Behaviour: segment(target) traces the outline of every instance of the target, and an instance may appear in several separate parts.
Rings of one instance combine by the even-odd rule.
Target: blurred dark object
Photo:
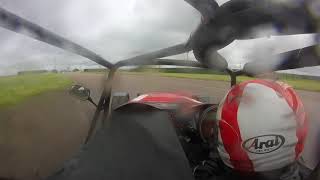
[[[19,70],[18,75],[33,74],[37,74],[48,73],[48,71],[46,70],[31,70],[29,71],[20,71]]]
[[[58,70],[54,69],[54,70],[49,71],[52,73],[58,73]]]
[[[113,93],[111,105],[111,109],[114,110],[120,106],[128,102],[130,99],[129,93],[125,92],[117,92]]]
[[[80,85],[73,85],[70,90],[69,93],[76,97],[80,100],[84,101],[89,99],[90,97],[90,89],[84,87]]]

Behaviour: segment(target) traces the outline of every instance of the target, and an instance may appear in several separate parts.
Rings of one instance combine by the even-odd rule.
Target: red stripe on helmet
[[[292,88],[287,88],[287,91],[290,95],[292,99],[292,106],[291,106],[295,113],[297,117],[296,121],[297,121],[296,135],[298,140],[298,141],[295,148],[296,160],[304,149],[304,143],[307,135],[308,129],[308,121],[306,117],[306,114],[304,110],[302,102],[298,95],[294,92]]]
[[[219,123],[220,132],[223,143],[225,149],[228,153],[230,157],[230,161],[233,166],[236,170],[248,172],[252,172],[254,171],[252,162],[249,158],[248,154],[242,149],[242,140],[238,123],[237,119],[237,115],[239,104],[239,97],[243,94],[243,90],[247,83],[243,83],[233,87],[228,94],[223,105],[221,115],[221,119]]]

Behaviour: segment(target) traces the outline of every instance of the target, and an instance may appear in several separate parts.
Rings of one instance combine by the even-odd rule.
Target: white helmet
[[[286,84],[267,80],[251,80],[239,84],[232,87],[220,104],[217,112],[218,128],[218,151],[221,158],[226,165],[238,171],[251,172],[257,172],[268,171],[281,168],[289,165],[295,161],[302,152],[307,131],[307,120],[303,105],[300,99],[293,89]]]

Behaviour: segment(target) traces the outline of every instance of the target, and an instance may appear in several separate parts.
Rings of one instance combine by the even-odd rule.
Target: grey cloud
[[[0,5],[12,12],[44,27],[98,53],[107,59],[114,62],[119,59],[161,48],[185,41],[196,27],[200,19],[199,13],[182,0],[123,0],[115,1],[97,0],[93,1],[87,0],[26,0],[1,0]],[[15,66],[20,63],[22,67],[25,62],[31,62],[41,64],[50,64],[52,59],[57,59],[58,63],[64,64],[66,60],[72,63],[88,62],[87,60],[78,56],[72,55],[54,47],[45,44],[0,28],[0,56],[1,60],[0,67],[0,72],[3,67]]]

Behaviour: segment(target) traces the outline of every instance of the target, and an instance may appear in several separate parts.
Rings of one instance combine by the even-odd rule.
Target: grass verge
[[[54,90],[58,90],[63,89],[72,84],[72,81],[63,75],[61,74],[53,74],[50,73],[46,74],[29,74],[14,76],[4,77],[0,77],[0,107],[8,106],[16,104],[30,97],[49,91]]]
[[[158,73],[162,76],[169,77],[194,79],[205,80],[224,81],[230,81],[230,80],[229,76],[225,75],[204,74],[202,74],[182,73]],[[280,78],[280,80],[287,83],[293,87],[293,88],[302,90],[315,91],[320,92],[320,81],[314,80],[300,79]],[[240,76],[239,78],[238,76],[238,82],[242,82],[242,81],[254,79],[255,78],[252,78],[244,76]]]

